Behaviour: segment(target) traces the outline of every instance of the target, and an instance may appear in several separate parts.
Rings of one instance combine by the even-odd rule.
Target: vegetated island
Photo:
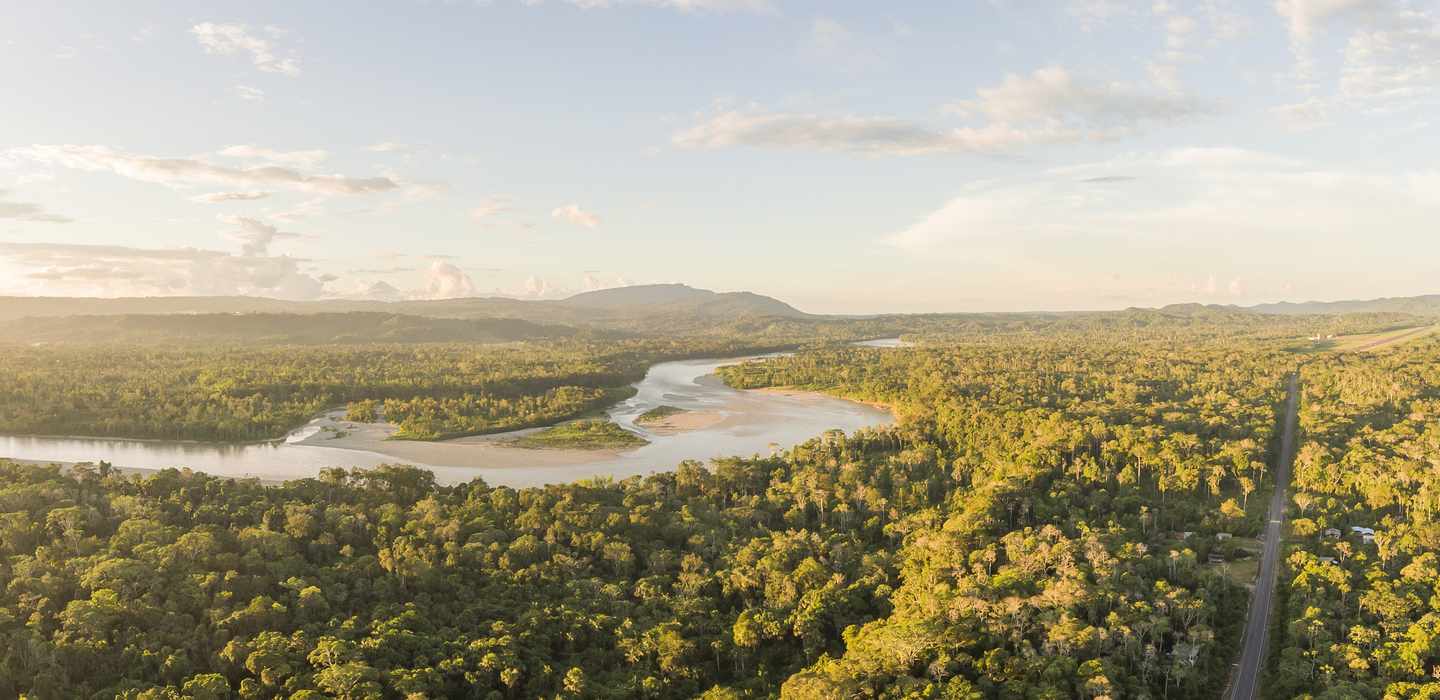
[[[635,421],[637,425],[647,426],[664,424],[668,418],[677,415],[687,413],[686,409],[668,405],[662,405],[645,412],[638,416]]]
[[[537,449],[621,450],[637,448],[646,445],[649,441],[607,420],[589,419],[563,423],[517,438],[508,444],[518,447]]]

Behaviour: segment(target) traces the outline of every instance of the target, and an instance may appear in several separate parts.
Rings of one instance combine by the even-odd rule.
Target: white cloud
[[[427,273],[427,286],[426,295],[432,299],[462,298],[475,296],[476,288],[471,277],[457,266],[442,260],[435,260]]]
[[[600,222],[596,215],[581,208],[576,204],[569,204],[557,208],[552,211],[552,217],[579,226],[587,228],[596,228]]]
[[[199,203],[219,203],[235,201],[253,201],[268,198],[271,193],[263,191],[236,191],[232,192],[217,192],[198,195],[191,197],[191,201]]]
[[[304,167],[313,167],[327,159],[329,155],[327,151],[320,149],[316,149],[292,151],[283,151],[250,145],[232,145],[224,148],[217,152],[218,155],[240,159]]]
[[[0,220],[8,220],[49,223],[68,223],[73,222],[70,218],[49,212],[42,206],[36,203],[12,201],[7,200],[5,190],[0,190]]]
[[[1435,14],[1413,10],[1399,10],[1375,25],[1355,32],[1347,42],[1339,87],[1342,97],[1373,106],[1386,107],[1408,104],[1434,94],[1440,84],[1440,19]]]
[[[978,125],[944,129],[896,118],[728,111],[674,135],[671,141],[684,148],[714,148],[737,146],[855,152],[874,155],[919,155],[956,152],[995,153],[1039,145],[1113,140],[1131,135],[1149,123],[1175,123],[1213,112],[1211,105],[1184,95],[1150,93],[1121,83],[1103,83],[1077,79],[1062,67],[1049,67],[1027,76],[1009,75],[997,86],[978,90],[976,99],[949,104],[947,112],[984,121]]]
[[[253,218],[228,215],[220,215],[219,221],[234,226],[238,229],[230,236],[241,244],[241,254],[247,256],[267,256],[271,245],[277,240],[301,238],[299,234],[280,231],[275,227]]]
[[[265,93],[262,89],[246,85],[236,85],[231,89],[235,96],[241,100],[255,102],[263,102],[265,98]]]
[[[290,257],[247,256],[194,248],[148,249],[120,246],[49,243],[0,243],[0,259],[28,272],[24,276],[46,292],[105,296],[248,295],[295,299],[315,299],[325,294],[324,284],[319,278],[300,269],[301,261]]]
[[[262,72],[276,73],[294,77],[300,74],[299,59],[292,54],[285,57],[276,56],[277,50],[271,40],[251,33],[246,25],[203,22],[192,27],[190,31],[207,53],[223,55],[248,54],[254,66]]]
[[[110,172],[135,180],[177,186],[190,186],[215,183],[239,187],[280,188],[325,195],[356,195],[393,191],[401,186],[395,181],[387,177],[355,178],[340,175],[308,175],[289,168],[274,166],[236,168],[218,165],[191,158],[169,158],[135,155],[96,145],[35,145],[10,150],[9,155],[45,164],[91,172]]]

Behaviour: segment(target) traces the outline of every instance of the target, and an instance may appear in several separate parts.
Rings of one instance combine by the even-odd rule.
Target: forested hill
[[[631,328],[665,319],[677,318],[708,322],[763,318],[805,318],[806,314],[774,298],[747,292],[720,293],[681,285],[642,285],[585,293],[561,300],[523,300],[495,297],[400,301],[344,300],[291,301],[256,297],[176,297],[106,298],[0,297],[0,322],[30,317],[162,314],[311,314],[364,312],[451,319],[501,318],[526,320],[536,323]]]
[[[1257,305],[1249,308],[1257,313],[1293,315],[1322,314],[1332,315],[1360,313],[1400,313],[1434,317],[1440,315],[1440,294],[1432,294],[1412,297],[1395,297],[1364,300],[1351,300],[1327,302],[1310,301],[1301,303],[1283,302]]]
[[[255,313],[95,315],[27,318],[0,323],[0,336],[21,339],[28,343],[94,343],[98,341],[126,344],[349,344],[431,342],[477,342],[482,343],[571,338],[583,333],[570,326],[536,323],[519,319],[449,319],[374,312],[295,314]]]

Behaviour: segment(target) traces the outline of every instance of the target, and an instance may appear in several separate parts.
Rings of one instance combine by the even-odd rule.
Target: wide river
[[[770,454],[773,450],[797,444],[835,428],[849,433],[863,427],[893,424],[890,412],[867,405],[825,396],[766,391],[738,391],[725,386],[715,374],[716,368],[751,358],[669,361],[654,365],[636,386],[637,395],[609,409],[610,419],[650,440],[649,445],[626,451],[529,450],[498,445],[503,435],[441,443],[335,440],[335,444],[360,444],[369,449],[325,445],[323,426],[340,426],[334,414],[318,418],[280,442],[242,445],[56,437],[0,436],[0,457],[33,461],[88,462],[106,461],[119,467],[141,469],[185,467],[215,475],[281,480],[309,477],[328,467],[369,467],[381,464],[410,464],[431,469],[442,483],[459,483],[479,477],[494,485],[531,486],[602,476],[619,478],[674,469],[682,460]],[[662,404],[677,407],[706,418],[701,428],[660,434],[635,424],[637,416]],[[889,340],[864,343],[876,347],[897,347]]]

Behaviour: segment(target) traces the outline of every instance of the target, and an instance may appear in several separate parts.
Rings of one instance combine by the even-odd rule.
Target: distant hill
[[[662,284],[622,287],[588,292],[573,296],[557,303],[563,306],[580,309],[603,309],[608,311],[654,313],[691,313],[708,316],[743,317],[768,316],[793,318],[809,316],[778,299],[748,292],[717,293],[680,284]]]
[[[1287,315],[1332,315],[1356,313],[1398,313],[1422,316],[1440,316],[1440,294],[1433,294],[1411,297],[1394,297],[1365,300],[1351,300],[1327,302],[1312,301],[1300,303],[1284,302],[1257,305],[1247,308],[1260,313]]]
[[[805,319],[813,317],[771,297],[745,292],[721,293],[674,284],[616,288],[585,293],[561,300],[521,300],[497,297],[399,301],[339,300],[291,301],[254,297],[170,297],[118,298],[0,297],[0,323],[29,319],[81,316],[96,317],[130,316],[124,322],[96,323],[93,330],[120,334],[139,333],[146,327],[158,332],[174,325],[142,317],[153,316],[242,314],[252,316],[244,322],[212,320],[187,324],[198,328],[208,322],[226,327],[220,334],[245,331],[264,332],[263,323],[280,323],[278,316],[368,314],[396,317],[475,320],[513,320],[539,324],[637,332],[701,330],[723,324],[770,319]],[[352,316],[350,320],[360,324],[357,335],[389,332],[424,336],[415,320],[392,322],[409,330],[376,329],[372,320]],[[52,333],[67,337],[69,325],[35,323],[23,327],[39,336]],[[448,336],[491,332],[483,329],[431,326],[424,332]],[[495,333],[502,337],[531,332],[518,326],[503,329],[495,325]],[[344,329],[321,325],[312,332],[317,337],[328,333],[343,334]],[[281,335],[293,333],[288,327]]]
[[[260,313],[184,314],[140,314],[31,317],[0,323],[0,337],[21,342],[56,344],[104,342],[146,344],[344,344],[422,342],[471,342],[486,343],[573,337],[581,332],[568,326],[544,325],[518,319],[446,319],[373,312],[288,314]]]

